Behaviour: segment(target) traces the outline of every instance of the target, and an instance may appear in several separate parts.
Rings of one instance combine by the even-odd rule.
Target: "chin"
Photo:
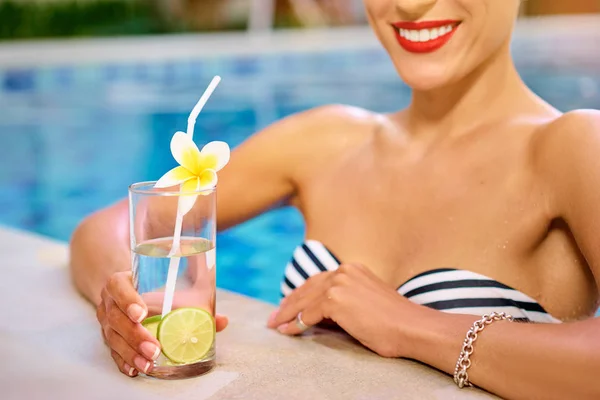
[[[427,66],[422,64],[413,66],[401,65],[396,64],[396,69],[400,77],[405,84],[416,91],[429,91],[444,87],[450,84],[456,80],[449,72],[447,66]]]

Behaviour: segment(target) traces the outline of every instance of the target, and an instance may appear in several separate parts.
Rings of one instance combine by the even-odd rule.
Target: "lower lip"
[[[428,53],[433,52],[439,49],[445,45],[451,38],[454,34],[458,28],[456,25],[450,32],[446,34],[435,39],[424,42],[414,42],[407,39],[401,36],[399,30],[393,27],[397,40],[402,48],[410,52],[415,53]]]

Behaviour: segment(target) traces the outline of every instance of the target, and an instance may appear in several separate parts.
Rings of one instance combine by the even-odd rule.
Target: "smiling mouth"
[[[460,21],[445,20],[445,21],[402,22],[392,24],[397,39],[402,48],[410,52],[417,53],[427,53],[435,51],[439,49],[445,45],[455,33],[460,24]]]

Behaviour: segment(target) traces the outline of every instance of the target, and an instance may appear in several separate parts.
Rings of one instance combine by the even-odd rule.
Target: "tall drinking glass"
[[[133,280],[134,286],[148,307],[148,317],[141,323],[161,342],[162,352],[148,375],[158,378],[175,379],[196,376],[210,371],[215,365],[215,339],[216,257],[216,189],[182,193],[176,189],[156,189],[153,182],[143,182],[130,185],[129,192],[130,231]],[[192,200],[195,206],[181,218],[178,212],[182,196]]]

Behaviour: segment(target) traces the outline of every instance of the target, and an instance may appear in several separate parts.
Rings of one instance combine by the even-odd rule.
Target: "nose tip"
[[[410,19],[417,19],[428,12],[437,2],[437,0],[395,0],[395,4],[396,8],[401,15],[405,18]]]

